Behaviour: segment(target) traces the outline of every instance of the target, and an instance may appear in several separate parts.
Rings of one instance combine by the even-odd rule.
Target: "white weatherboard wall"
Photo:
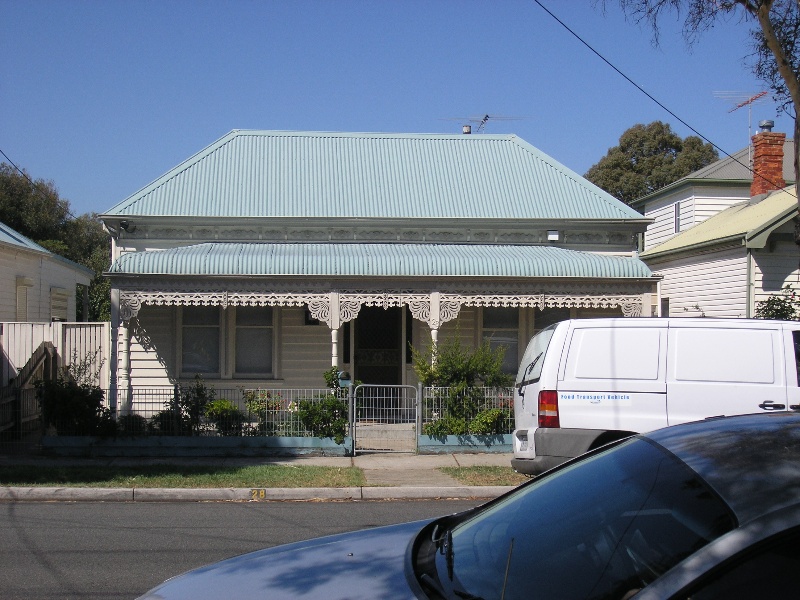
[[[793,242],[794,230],[794,223],[787,223],[771,234],[770,240],[765,248],[752,250],[753,260],[754,301],[753,311],[757,302],[765,300],[771,295],[779,294],[784,287],[788,285],[800,293],[800,247]]]
[[[649,225],[645,234],[644,250],[649,249],[663,243],[675,235],[675,204],[680,202],[680,231],[684,231],[694,225],[699,223],[724,210],[749,198],[749,190],[745,188],[740,189],[712,188],[703,188],[685,189],[679,190],[662,198],[649,203],[645,207],[645,216],[654,219],[653,223]]]
[[[704,253],[691,257],[649,262],[655,274],[664,278],[661,284],[661,297],[669,297],[670,317],[723,317],[744,318],[747,313],[747,255],[744,247],[740,246]]]

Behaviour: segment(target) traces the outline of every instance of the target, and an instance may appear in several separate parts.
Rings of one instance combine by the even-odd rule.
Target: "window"
[[[681,219],[680,211],[681,209],[680,202],[677,202],[674,206],[674,233],[679,233],[681,230],[681,224],[680,217]]]
[[[23,322],[28,321],[28,288],[33,287],[33,279],[26,277],[16,277],[16,321]]]
[[[58,287],[50,287],[50,305],[51,321],[68,321],[68,302],[69,294],[66,289]]]
[[[253,376],[251,375],[271,376],[273,372],[273,316],[271,307],[236,307],[235,326],[235,375]]]
[[[181,370],[184,375],[198,374],[220,374],[220,308],[215,306],[189,306],[182,309],[182,320]]]
[[[500,347],[505,347],[505,352],[502,369],[504,373],[516,373],[519,362],[518,348],[519,344],[519,312],[517,308],[488,307],[483,309],[483,339],[489,341],[490,346],[493,350]]]
[[[754,551],[748,556],[744,556],[733,562],[698,589],[694,590],[685,597],[697,600],[723,598],[731,600],[758,598],[797,598],[800,582],[800,536],[797,530],[786,536],[779,536]]]
[[[231,307],[226,309],[216,306],[189,306],[183,308],[180,332],[180,373],[184,378],[199,374],[212,378],[250,377],[275,378],[274,357],[275,334],[274,319],[275,310],[270,307]]]

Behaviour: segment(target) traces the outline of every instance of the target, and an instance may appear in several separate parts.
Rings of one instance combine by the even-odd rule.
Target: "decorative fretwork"
[[[176,306],[307,306],[312,317],[333,328],[356,319],[362,306],[378,306],[384,308],[408,306],[413,318],[425,322],[432,329],[438,329],[443,324],[457,318],[462,306],[477,307],[587,308],[604,309],[619,307],[624,316],[641,316],[643,312],[643,286],[624,292],[612,284],[584,285],[567,283],[552,290],[539,290],[535,292],[511,293],[512,285],[494,285],[495,293],[489,293],[476,289],[456,292],[446,291],[427,293],[387,290],[372,292],[351,290],[335,292],[272,291],[180,289],[166,290],[120,290],[120,317],[124,322],[136,317],[142,305]],[[334,300],[338,302],[338,317],[331,308]],[[432,303],[438,305],[438,311],[431,311]]]

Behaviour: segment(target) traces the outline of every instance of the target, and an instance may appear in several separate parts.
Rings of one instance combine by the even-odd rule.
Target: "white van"
[[[538,474],[599,445],[636,433],[714,416],[776,411],[800,410],[800,389],[798,385],[798,365],[800,361],[800,322],[737,319],[684,318],[617,318],[562,321],[542,330],[530,340],[519,367],[515,387],[514,469],[521,473]]]

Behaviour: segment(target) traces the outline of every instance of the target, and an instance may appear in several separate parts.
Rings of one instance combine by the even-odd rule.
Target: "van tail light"
[[[560,424],[558,406],[558,393],[555,391],[549,391],[543,390],[539,392],[538,401],[538,426],[542,428],[559,428]]]

